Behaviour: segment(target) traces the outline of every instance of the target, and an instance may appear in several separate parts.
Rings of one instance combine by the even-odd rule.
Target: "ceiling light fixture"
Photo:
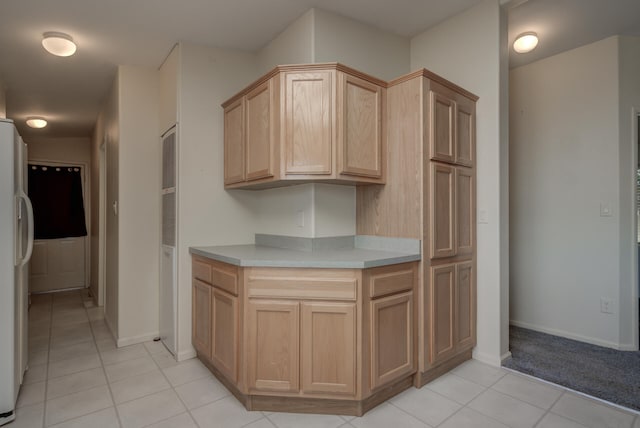
[[[47,32],[43,34],[42,46],[53,55],[65,57],[73,55],[76,51],[77,47],[72,38],[67,34],[56,32]]]
[[[518,53],[526,53],[531,51],[537,46],[538,42],[538,38],[536,32],[527,32],[519,35],[514,42],[513,45],[514,50]]]
[[[32,128],[43,128],[47,126],[47,122],[45,118],[41,117],[28,117],[26,121],[27,125]]]

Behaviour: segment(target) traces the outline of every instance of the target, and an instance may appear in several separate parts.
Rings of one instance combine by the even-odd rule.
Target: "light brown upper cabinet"
[[[433,160],[470,167],[474,166],[475,140],[475,101],[467,96],[436,82],[431,82],[429,90],[430,119],[430,156]]]
[[[340,64],[333,63],[283,66],[279,66],[224,103],[225,131],[224,143],[225,155],[225,188],[265,188],[291,185],[293,180],[300,183],[318,181],[340,184],[383,184],[385,180],[386,135],[384,131],[386,83]]]

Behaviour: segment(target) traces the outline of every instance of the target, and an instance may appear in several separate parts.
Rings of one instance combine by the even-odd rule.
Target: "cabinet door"
[[[274,120],[272,101],[272,81],[268,80],[254,89],[246,95],[245,105],[246,113],[246,178],[248,181],[273,176],[273,118]]]
[[[399,379],[402,374],[411,372],[414,368],[413,335],[413,292],[408,292],[380,298],[371,302],[371,333],[371,389],[376,388],[390,381]]]
[[[192,343],[195,349],[202,355],[209,359],[211,358],[211,340],[212,336],[211,329],[212,322],[211,311],[211,293],[212,287],[197,280],[193,280],[192,306],[193,310],[192,317]]]
[[[212,312],[212,324],[213,328],[211,358],[215,366],[234,382],[237,380],[237,360],[238,338],[238,313],[237,298],[213,287],[211,304]]]
[[[355,395],[356,375],[356,308],[355,303],[304,302],[302,305],[300,362],[301,366],[301,388],[304,393],[333,393]]]
[[[382,129],[383,113],[383,89],[376,85],[344,73],[340,73],[340,99],[338,105],[338,150],[339,170],[340,174],[378,178],[382,178],[383,160],[383,133]]]
[[[286,174],[313,174],[330,175],[332,171],[331,166],[333,154],[332,143],[333,128],[332,96],[333,92],[332,80],[333,72],[325,72],[293,73],[285,73],[285,80],[284,146],[285,156]]]
[[[224,184],[231,184],[241,182],[245,180],[244,149],[244,118],[243,120],[244,108],[243,99],[240,99],[225,108],[224,113]]]
[[[455,114],[455,102],[452,97],[440,92],[430,91],[430,111],[431,115],[430,122],[430,159],[453,163],[455,159],[454,148],[455,130],[454,126]]]
[[[456,228],[455,232],[456,240],[456,255],[472,255],[475,244],[475,183],[473,170],[465,167],[456,167],[455,192],[456,202],[455,206]]]
[[[471,348],[475,345],[476,337],[476,296],[475,279],[472,261],[456,263],[456,306],[455,310],[457,323],[457,338],[457,351]]]
[[[475,102],[462,96],[458,96],[458,100],[456,104],[456,132],[455,136],[456,144],[456,163],[461,165],[473,167],[475,159]]]
[[[429,288],[430,336],[429,346],[430,348],[429,361],[432,365],[446,360],[456,352],[455,334],[455,264],[448,264],[430,268],[431,272]]]
[[[248,370],[248,384],[250,390],[263,391],[296,392],[299,388],[299,302],[251,299],[248,304],[248,344],[247,348]]]
[[[431,258],[451,257],[456,254],[455,229],[455,205],[454,201],[455,171],[455,167],[447,165],[435,163],[431,163],[430,210],[430,225],[431,237],[430,242]]]

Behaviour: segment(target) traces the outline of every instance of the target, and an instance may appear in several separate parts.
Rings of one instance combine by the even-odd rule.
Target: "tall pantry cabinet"
[[[360,186],[357,190],[357,234],[413,238],[422,239],[422,256],[417,304],[418,324],[418,373],[415,378],[415,386],[421,386],[469,358],[476,339],[476,218],[475,105],[477,96],[424,69],[389,82],[387,90],[387,174],[385,186]]]

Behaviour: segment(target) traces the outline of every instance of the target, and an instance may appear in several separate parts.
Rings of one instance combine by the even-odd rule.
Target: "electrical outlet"
[[[613,314],[614,312],[613,304],[613,299],[607,298],[602,297],[600,302],[601,312],[604,313]]]
[[[305,215],[304,211],[300,210],[301,211],[297,211],[296,215],[296,219],[297,227],[302,228],[304,227],[305,221]]]

